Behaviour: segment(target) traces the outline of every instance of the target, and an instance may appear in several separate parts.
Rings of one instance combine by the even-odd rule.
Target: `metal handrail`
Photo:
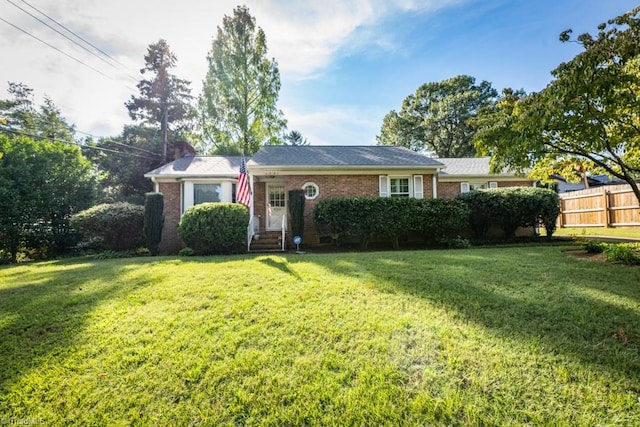
[[[282,221],[281,230],[282,250],[284,253],[286,244],[285,238],[285,234],[286,218],[286,214],[283,214]]]

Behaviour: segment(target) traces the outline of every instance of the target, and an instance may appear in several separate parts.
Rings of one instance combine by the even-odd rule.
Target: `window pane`
[[[284,186],[280,186],[276,187],[271,185],[269,188],[269,203],[271,207],[280,207],[285,208],[285,190]]]
[[[197,204],[211,202],[221,202],[221,184],[194,184],[194,204]]]
[[[390,178],[390,193],[391,197],[409,197],[409,178]]]

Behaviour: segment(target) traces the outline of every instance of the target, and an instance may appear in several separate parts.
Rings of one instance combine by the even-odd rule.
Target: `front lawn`
[[[640,269],[594,262],[569,256],[557,245],[441,251],[421,251],[182,258],[150,258],[107,260],[77,259],[0,267],[0,420],[40,422],[44,425],[485,425],[640,425]]]

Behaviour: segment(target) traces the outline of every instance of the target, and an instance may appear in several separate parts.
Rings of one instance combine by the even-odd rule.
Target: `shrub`
[[[249,218],[249,211],[244,205],[229,203],[203,203],[191,207],[183,214],[178,227],[178,234],[187,246],[191,248],[196,254],[225,254],[242,252],[246,251],[246,235]]]
[[[98,205],[78,213],[71,218],[71,225],[81,232],[86,239],[100,238],[102,242],[102,248],[111,251],[122,251],[133,250],[142,243],[143,238],[142,234],[144,219],[144,207],[127,203],[115,203]]]
[[[610,244],[605,247],[603,251],[603,255],[607,261],[621,263],[629,265],[640,265],[640,245],[636,244],[621,243],[619,244]]]
[[[383,239],[391,242],[394,248],[398,248],[400,240],[411,236],[420,238],[429,243],[436,243],[444,239],[457,237],[466,227],[469,213],[468,208],[461,202],[455,200],[369,197],[357,197],[353,198],[338,198],[326,199],[319,202],[314,212],[314,222],[321,235],[330,235],[336,244],[345,241],[356,241],[366,248],[372,240]]]
[[[587,241],[583,243],[584,250],[588,253],[602,253],[607,245],[603,243],[593,240],[585,240]]]
[[[151,255],[154,256],[158,254],[159,250],[159,245],[161,240],[163,224],[164,223],[163,212],[164,201],[162,193],[147,193],[145,194],[143,235],[145,240],[146,246],[149,250]]]
[[[547,237],[551,237],[556,225],[557,216],[560,214],[558,194],[549,189],[529,187],[511,187],[497,189],[473,191],[461,194],[456,198],[465,203],[470,211],[469,226],[475,238],[485,238],[490,227],[494,225],[502,229],[506,238],[513,238],[518,227],[529,227],[543,224],[547,232]]]

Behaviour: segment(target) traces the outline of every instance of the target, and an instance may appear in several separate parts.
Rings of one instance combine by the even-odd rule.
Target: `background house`
[[[382,146],[264,146],[246,164],[252,190],[252,202],[250,210],[252,220],[251,231],[260,235],[279,234],[283,226],[288,229],[288,191],[294,189],[304,189],[306,200],[304,242],[308,245],[318,244],[319,238],[313,224],[313,211],[318,202],[326,198],[365,196],[430,198],[444,197],[451,198],[460,193],[479,188],[491,188],[511,186],[532,186],[534,181],[508,173],[494,175],[489,173],[489,158],[435,159],[402,147]],[[165,219],[161,249],[165,252],[177,252],[183,245],[177,235],[177,228],[181,215],[192,205],[205,202],[235,202],[235,189],[241,162],[240,156],[221,156],[199,157],[182,157],[144,175],[154,182],[155,191],[165,194]]]

